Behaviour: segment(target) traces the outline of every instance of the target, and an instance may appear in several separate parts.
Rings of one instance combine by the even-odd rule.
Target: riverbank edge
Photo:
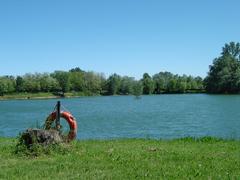
[[[89,142],[109,142],[126,141],[130,141],[128,142],[135,141],[156,142],[163,142],[167,143],[176,142],[185,142],[204,143],[209,143],[228,142],[232,142],[239,143],[240,146],[240,139],[228,138],[221,138],[212,136],[194,137],[188,136],[186,137],[177,138],[169,139],[161,139],[147,138],[118,138],[100,139],[77,139],[73,141],[74,143]],[[16,143],[19,139],[18,138],[20,137],[10,137],[0,136],[0,146],[2,141],[11,141]]]
[[[70,93],[65,93],[65,95],[64,97],[55,95],[52,93],[25,93],[13,94],[9,94],[2,96],[0,96],[0,101],[5,100],[28,100],[33,99],[31,100],[51,99],[68,98],[74,98],[85,97],[102,96],[127,96],[125,95],[109,95],[91,94],[85,94],[81,92],[74,93],[68,92]],[[150,95],[158,95],[175,94],[208,94],[204,91],[198,92],[192,91],[194,92],[178,93],[171,93],[153,94]],[[133,94],[132,96],[134,96]]]
[[[66,93],[64,97],[55,95],[51,93],[22,93],[20,94],[12,94],[1,96],[0,97],[0,101],[9,100],[35,100],[48,99],[52,99],[69,98],[73,98],[84,97],[97,96],[101,96],[96,94],[95,95],[91,95],[78,93]]]

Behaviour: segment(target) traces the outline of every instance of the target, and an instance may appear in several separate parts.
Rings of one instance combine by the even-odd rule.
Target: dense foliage
[[[203,92],[214,93],[240,93],[240,43],[229,42],[231,43],[225,45],[222,50],[221,56],[215,59],[210,67],[208,75],[204,80],[200,77],[196,77],[184,75],[176,75],[169,72],[161,72],[151,76],[147,73],[144,73],[142,79],[136,81],[133,77],[121,76],[117,74],[113,74],[107,78],[102,73],[88,72],[82,70],[78,67],[70,70],[71,71],[56,71],[50,74],[46,73],[25,74],[25,75],[16,77],[10,76],[4,76],[0,77],[0,97],[6,94],[19,93],[39,93],[41,92],[64,96],[65,92],[79,93],[82,95],[127,95],[132,94],[136,96],[143,94],[149,95],[150,94],[177,93]]]
[[[146,72],[141,80],[136,80],[132,77],[125,76],[121,76],[117,74],[113,74],[107,78],[105,78],[104,74],[92,72],[86,72],[78,68],[74,68],[67,72],[65,71],[56,71],[50,74],[46,73],[25,74],[25,75],[16,77],[10,76],[6,76],[0,77],[0,95],[15,93],[23,93],[25,92],[30,93],[49,92],[60,95],[64,96],[65,92],[81,92],[85,95],[127,95],[132,94],[138,96],[142,94],[150,94],[173,93],[200,92],[204,90],[202,78],[183,75],[184,76],[175,75],[169,72],[161,72],[156,74],[152,77],[148,74]]]
[[[206,89],[208,93],[239,93],[240,91],[240,44],[238,43],[231,42],[231,43],[225,45],[222,50],[221,56],[213,60],[213,65],[210,66],[210,70],[205,80],[206,85]]]

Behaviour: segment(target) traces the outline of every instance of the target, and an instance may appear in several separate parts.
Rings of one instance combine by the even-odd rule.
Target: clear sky
[[[169,71],[175,73],[205,77],[212,60],[219,55],[224,44],[231,41],[240,42],[240,10],[240,0],[4,0],[0,0],[0,75],[20,75],[30,72],[51,72],[55,70],[67,70],[77,66],[86,71],[91,70],[98,72],[104,72],[107,76],[115,72],[121,75],[127,75],[140,78],[145,71],[152,75],[161,71]]]

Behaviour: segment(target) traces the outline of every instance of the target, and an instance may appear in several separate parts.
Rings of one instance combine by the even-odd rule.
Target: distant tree
[[[23,88],[24,81],[22,77],[21,76],[17,76],[16,81],[16,91],[19,92],[23,92],[24,90],[24,86]]]
[[[6,77],[8,80],[8,92],[11,93],[16,91],[16,81],[14,77],[12,76],[6,76]]]
[[[11,93],[16,92],[16,79],[12,76],[1,76],[0,79],[0,93],[1,97],[2,95]]]
[[[108,94],[107,89],[107,80],[104,74],[105,73],[101,73],[100,75],[101,81],[101,93],[99,94],[104,95]]]
[[[40,78],[40,84],[42,93],[43,92],[55,92],[59,90],[60,89],[59,84],[56,79],[50,76],[49,74],[45,73],[41,75],[40,74],[39,80]]]
[[[160,72],[159,74],[157,74],[153,76],[153,80],[155,85],[155,92],[156,94],[160,94],[164,92],[165,90],[164,83],[165,85],[165,79],[161,76]]]
[[[32,74],[28,73],[24,75],[23,78],[23,91],[27,92],[36,93],[41,91],[40,78],[39,79],[40,75],[38,74]]]
[[[177,87],[177,79],[176,78],[172,78],[169,82],[168,84],[167,91],[170,93],[177,93],[178,92]]]
[[[186,92],[187,82],[183,79],[185,78],[179,77],[178,77],[176,85],[176,92],[181,93],[185,93]]]
[[[68,92],[68,91],[70,87],[69,79],[69,75],[68,72],[62,71],[55,71],[51,76],[57,80],[59,84],[61,90],[63,94],[63,97],[65,93]]]
[[[78,67],[70,70],[68,72],[64,71],[56,71],[52,74],[44,73],[40,74],[40,73],[31,74],[29,73],[22,76],[17,76],[16,79],[12,76],[8,76],[0,77],[0,95],[2,95],[13,92],[28,92],[32,93],[43,92],[52,92],[57,93],[64,96],[64,93],[71,91],[74,92],[82,92],[86,95],[98,94],[107,95],[113,95],[117,94],[121,95],[136,94],[146,94],[177,93],[183,93],[189,90],[202,90],[207,82],[211,82],[211,78],[206,78],[204,85],[202,78],[183,75],[184,76],[175,75],[169,72],[161,72],[156,74],[152,77],[147,73],[145,73],[140,81],[135,81],[133,77],[124,76],[122,77],[116,74],[111,75],[107,80],[103,73],[88,72],[84,71]],[[234,71],[231,76],[232,82],[232,87],[231,91],[236,91],[236,87],[239,88],[239,77],[240,71]],[[231,50],[225,50],[225,53],[224,57],[229,57],[233,59],[236,53],[232,53],[233,51]],[[236,65],[230,65],[231,73]],[[231,45],[230,47],[226,47],[226,49],[230,49],[233,47]],[[238,46],[237,44],[235,50]],[[230,53],[226,53],[229,51]]]
[[[84,89],[85,89],[87,93],[96,94],[101,94],[102,88],[102,81],[103,79],[102,74],[100,74],[93,72],[87,72],[85,73],[84,74]]]
[[[7,83],[5,79],[1,77],[0,80],[0,96],[4,96],[3,95],[8,92],[8,90]]]
[[[142,80],[143,88],[143,94],[152,94],[154,91],[154,83],[151,77],[148,73],[144,73]]]
[[[16,90],[15,88],[16,86],[14,77],[10,76],[3,76],[5,77],[0,77],[0,96],[3,96],[5,94],[11,93],[15,91]]]
[[[168,88],[170,80],[173,78],[173,74],[169,72],[161,72],[157,74],[156,73],[153,77],[153,79],[155,86],[155,93],[158,94],[164,93],[168,91]]]
[[[126,95],[131,94],[132,94],[133,90],[134,80],[134,78],[132,77],[125,76],[121,78],[121,81],[119,89],[120,94]]]
[[[188,76],[187,79],[187,85],[186,89],[189,90],[194,90],[198,89],[197,81],[196,81],[194,77],[190,76]]]
[[[84,87],[85,89],[84,82],[84,73],[81,71],[71,71],[69,74],[69,80],[70,86],[70,90],[75,91],[79,91],[83,92],[85,90]]]
[[[201,77],[197,76],[198,77],[194,77],[196,78],[194,79],[197,84],[197,90],[202,90],[200,91],[204,90],[205,87],[204,86],[203,79]]]
[[[115,95],[119,92],[121,81],[121,77],[119,75],[115,74],[111,75],[107,80],[107,85],[106,83],[107,89],[107,91],[109,95]]]
[[[82,73],[86,72],[82,70],[78,67],[74,68],[68,71],[71,72],[78,72]]]
[[[134,81],[133,84],[133,89],[132,94],[137,98],[138,98],[142,95],[143,91],[143,89],[142,82],[140,81]]]

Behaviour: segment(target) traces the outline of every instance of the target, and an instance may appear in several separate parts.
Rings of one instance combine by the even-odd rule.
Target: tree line
[[[143,74],[142,79],[136,81],[133,77],[125,76],[121,76],[117,74],[113,74],[107,78],[102,73],[90,72],[86,72],[78,67],[67,71],[56,71],[52,73],[44,73],[26,74],[22,76],[0,76],[0,96],[6,94],[27,92],[27,93],[50,92],[54,94],[63,96],[67,92],[80,92],[85,95],[127,95],[131,94],[136,95],[147,94],[181,93],[196,92],[219,93],[240,93],[240,43],[230,42],[223,47],[220,57],[214,59],[213,64],[210,65],[208,74],[206,78],[197,77],[173,74],[169,72],[161,72],[151,76],[147,73]]]
[[[52,73],[40,73],[30,74],[28,73],[22,76],[0,76],[0,95],[15,93],[22,93],[26,92],[28,93],[51,92],[51,93],[64,96],[65,92],[81,92],[85,95],[127,95],[132,94],[136,95],[147,94],[178,93],[193,92],[202,92],[204,89],[203,81],[201,77],[195,77],[183,75],[184,76],[175,75],[169,72],[161,72],[152,76],[147,73],[143,75],[142,79],[136,81],[135,78],[127,76],[121,76],[117,74],[113,74],[107,78],[101,73],[92,72],[88,72],[84,71],[78,67],[67,71],[56,71]]]

